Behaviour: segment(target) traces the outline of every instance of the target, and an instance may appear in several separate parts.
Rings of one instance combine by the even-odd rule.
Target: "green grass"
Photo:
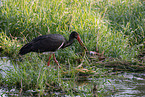
[[[145,41],[144,36],[145,38],[144,30],[145,32],[145,4],[144,0],[73,0],[21,0],[2,0],[0,7],[0,48],[2,48],[1,56],[7,56],[11,59],[11,63],[13,64],[14,68],[13,70],[7,71],[7,75],[5,79],[5,84],[11,85],[9,87],[18,86],[23,90],[32,89],[36,90],[40,90],[43,96],[43,90],[47,90],[46,82],[51,85],[51,82],[54,82],[57,87],[61,87],[61,89],[67,88],[71,89],[72,85],[67,87],[67,83],[65,83],[59,78],[66,77],[61,74],[58,76],[58,71],[51,68],[46,68],[44,64],[47,64],[48,56],[40,54],[30,53],[22,57],[18,56],[19,49],[26,43],[30,41],[35,37],[42,35],[53,33],[57,33],[62,34],[68,39],[70,32],[75,30],[80,34],[81,38],[89,51],[95,51],[97,47],[100,53],[104,51],[107,58],[113,58],[119,60],[136,60],[135,58],[139,52],[138,45]],[[65,49],[57,51],[56,56],[58,60],[63,66],[64,71],[66,71],[65,65],[69,66],[69,70],[74,69],[78,64],[75,59],[83,58],[76,53],[84,51],[76,41],[72,46]],[[86,59],[83,66],[89,69],[89,64],[87,60]],[[76,77],[72,71],[69,75],[71,78],[75,79]],[[51,64],[57,66],[52,60]],[[92,93],[88,90],[93,87],[89,87],[87,92]],[[73,94],[73,90],[69,94]],[[61,69],[59,72],[62,72]]]
[[[44,0],[40,1],[38,0],[34,1],[24,0],[20,2],[16,0],[9,1],[2,1],[0,16],[1,16],[1,31],[3,31],[9,36],[11,35],[15,37],[22,37],[25,39],[20,41],[25,43],[31,40],[39,35],[52,33],[56,33],[63,34],[67,39],[70,32],[74,30],[80,33],[82,39],[89,50],[95,50],[96,44],[100,51],[104,50],[106,55],[110,57],[110,56],[117,57],[121,57],[125,54],[127,58],[129,58],[135,55],[134,50],[130,53],[132,46],[139,44],[143,41],[145,35],[144,34],[145,27],[144,20],[144,1],[130,0],[123,1],[125,0],[116,1],[100,0],[93,1],[93,0],[89,1],[85,0],[84,1],[80,0],[76,1],[50,1]],[[77,52],[81,48],[76,48],[75,48]],[[75,46],[79,47],[77,43]],[[129,49],[129,51],[126,50]]]

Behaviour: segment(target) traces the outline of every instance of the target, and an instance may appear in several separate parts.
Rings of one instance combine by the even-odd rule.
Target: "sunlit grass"
[[[6,35],[10,35],[20,37],[24,37],[24,41],[29,41],[33,38],[43,34],[56,33],[63,34],[68,40],[69,33],[74,30],[80,33],[80,35],[85,44],[88,48],[88,50],[96,50],[96,44],[100,51],[105,50],[105,54],[110,57],[111,56],[115,57],[122,56],[124,53],[129,59],[133,54],[131,49],[130,51],[130,46],[141,43],[144,38],[144,11],[143,13],[144,6],[144,2],[135,0],[129,0],[123,1],[125,0],[115,1],[104,1],[100,0],[92,1],[94,0],[89,1],[85,0],[86,1],[51,1],[43,0],[41,1],[37,0],[35,1],[23,0],[23,2],[19,2],[15,0],[9,1],[2,1],[1,12],[1,25],[2,31],[6,32]],[[76,48],[77,46],[76,51],[80,50],[78,44],[75,44]]]
[[[133,60],[138,53],[138,45],[144,41],[145,21],[145,11],[144,13],[145,6],[145,2],[142,0],[73,0],[22,0],[23,1],[15,0],[2,0],[0,7],[0,48],[2,48],[1,56],[9,56],[14,67],[14,69],[10,69],[10,71],[6,71],[7,75],[1,82],[5,79],[5,84],[7,84],[11,87],[15,86],[19,86],[20,89],[25,90],[30,89],[38,91],[40,90],[41,94],[43,95],[44,90],[49,90],[47,85],[49,84],[53,86],[54,84],[58,87],[65,91],[70,92],[67,94],[73,95],[72,87],[75,88],[71,82],[65,82],[61,80],[61,77],[66,79],[66,75],[61,74],[62,70],[54,70],[55,66],[57,69],[57,65],[52,60],[50,68],[46,67],[48,59],[48,55],[44,55],[40,54],[32,53],[27,54],[21,57],[18,54],[20,48],[26,43],[30,41],[35,37],[42,35],[53,33],[58,33],[64,35],[68,40],[70,32],[75,30],[79,33],[81,38],[89,51],[96,51],[97,47],[100,53],[104,52],[106,59],[113,58],[119,60]],[[68,76],[74,80],[78,76],[75,73],[75,67],[80,64],[75,60],[84,58],[77,53],[84,51],[76,41],[72,46],[56,52],[56,56],[60,64],[63,68],[63,70],[68,72]],[[93,63],[88,62],[87,57],[82,65],[88,69],[95,70],[100,73],[98,69],[90,67]],[[91,93],[92,86],[88,87],[82,87],[81,88],[87,89],[87,93]],[[65,88],[71,89],[69,91],[65,90]],[[77,87],[78,91],[80,87]]]

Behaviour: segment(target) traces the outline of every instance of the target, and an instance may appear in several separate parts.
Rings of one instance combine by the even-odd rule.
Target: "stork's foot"
[[[61,67],[56,59],[54,52],[53,54],[54,60],[55,62],[59,67],[61,70]]]
[[[61,70],[61,66],[59,65],[58,66]]]
[[[48,67],[50,64],[51,55],[50,53],[49,59],[47,65]]]
[[[55,62],[58,66],[61,70],[61,67],[56,59],[55,54],[53,52],[53,57]],[[48,67],[50,64],[51,55],[50,53],[49,59],[47,65]]]

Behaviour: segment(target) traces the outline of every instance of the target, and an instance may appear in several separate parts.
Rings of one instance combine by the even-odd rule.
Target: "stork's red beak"
[[[80,44],[85,50],[86,51],[88,51],[84,44],[83,43],[79,35],[78,35],[77,39]]]

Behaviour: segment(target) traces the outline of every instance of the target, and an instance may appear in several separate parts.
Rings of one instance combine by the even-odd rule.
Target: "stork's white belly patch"
[[[64,42],[61,42],[63,43],[59,46],[58,50],[59,49],[63,46]]]

